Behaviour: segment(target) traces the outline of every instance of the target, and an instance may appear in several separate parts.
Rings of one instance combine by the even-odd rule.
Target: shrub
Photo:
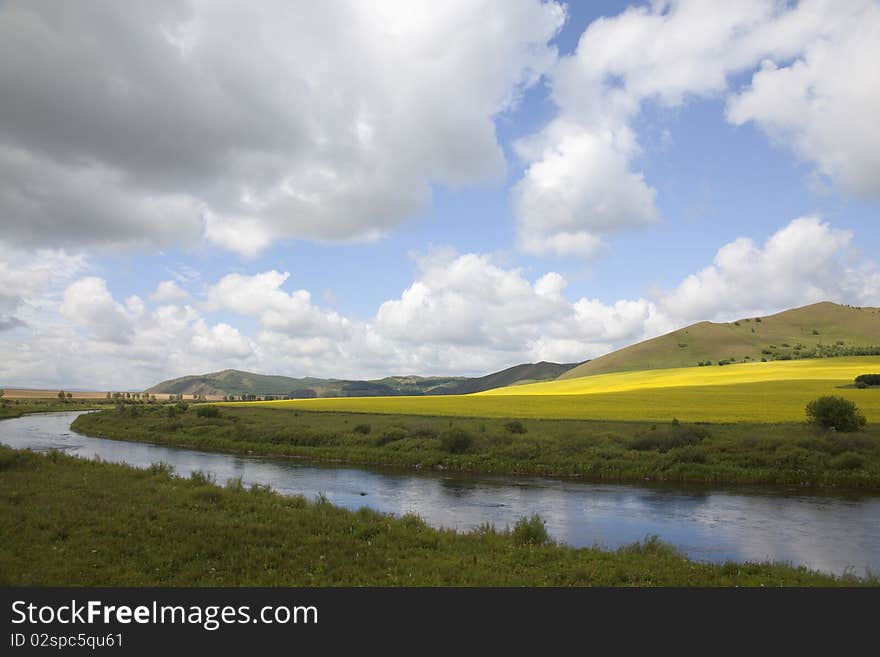
[[[536,513],[527,518],[523,516],[515,523],[512,534],[513,541],[519,545],[542,545],[549,542],[549,536],[543,519]]]
[[[196,413],[198,417],[211,418],[216,418],[220,416],[220,412],[218,407],[214,406],[198,406]]]
[[[673,424],[669,429],[655,430],[648,431],[636,436],[629,444],[630,448],[639,451],[656,451],[664,453],[672,449],[694,445],[698,445],[710,435],[703,427]]]
[[[707,462],[708,458],[706,453],[702,447],[693,445],[677,448],[669,451],[669,458],[672,463],[693,464],[702,464]]]
[[[808,403],[805,410],[809,422],[823,428],[846,432],[859,430],[866,425],[866,418],[852,401],[841,397],[833,396],[823,396]]]
[[[832,468],[842,470],[853,470],[862,468],[864,464],[864,459],[860,454],[849,451],[841,454],[831,459],[829,464]]]
[[[191,472],[189,479],[191,481],[201,485],[213,485],[215,482],[215,478],[211,473],[207,473],[199,470],[196,470]]]
[[[169,476],[174,473],[174,467],[172,464],[162,461],[151,463],[147,470],[154,475],[160,475]]]
[[[356,433],[367,435],[371,432],[371,424],[358,424],[352,429]]]
[[[453,428],[443,432],[440,436],[440,445],[442,450],[450,453],[457,454],[465,453],[472,447],[474,440],[471,434],[459,428]]]
[[[861,383],[865,385],[865,387],[870,386],[880,386],[880,374],[863,374],[856,377],[855,380],[856,385]]]
[[[392,442],[398,441],[409,437],[409,432],[403,428],[397,427],[391,427],[384,432],[376,441],[377,446],[382,446]]]
[[[518,420],[514,420],[506,423],[504,427],[508,432],[512,433],[521,434],[526,433],[526,428],[522,422]]]

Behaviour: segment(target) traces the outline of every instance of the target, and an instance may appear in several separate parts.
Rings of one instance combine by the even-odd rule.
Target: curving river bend
[[[79,412],[34,414],[0,422],[0,444],[36,450],[59,449],[74,455],[143,467],[161,460],[172,464],[177,474],[187,476],[195,469],[212,473],[219,483],[240,476],[245,484],[266,484],[284,494],[301,494],[311,498],[323,492],[332,503],[354,510],[363,506],[397,514],[413,511],[432,525],[468,529],[488,521],[500,528],[536,511],[544,518],[552,538],[576,546],[598,545],[610,549],[656,534],[694,559],[708,561],[783,561],[837,574],[850,570],[858,575],[880,572],[880,496],[855,493],[809,493],[798,490],[755,488],[718,489],[599,484],[526,477],[398,471],[304,464],[294,460],[209,453],[140,443],[93,438],[74,433],[69,425]]]

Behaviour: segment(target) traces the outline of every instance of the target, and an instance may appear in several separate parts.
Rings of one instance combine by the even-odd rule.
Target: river
[[[34,414],[0,421],[0,444],[36,450],[58,449],[77,456],[144,467],[160,460],[174,465],[176,474],[186,476],[197,469],[212,474],[219,483],[240,476],[245,484],[265,484],[284,494],[301,494],[312,499],[321,492],[333,503],[353,510],[364,506],[396,514],[415,512],[433,526],[467,530],[487,521],[502,529],[526,514],[540,513],[553,539],[574,546],[599,546],[610,549],[655,535],[694,559],[706,561],[779,561],[837,574],[848,570],[858,575],[880,572],[880,496],[855,493],[820,493],[791,489],[743,487],[720,489],[700,487],[600,484],[540,478],[390,470],[308,464],[289,459],[229,455],[132,442],[91,438],[72,431],[69,425],[79,412]]]

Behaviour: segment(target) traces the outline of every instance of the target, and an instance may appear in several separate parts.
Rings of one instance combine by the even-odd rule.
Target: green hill
[[[461,394],[482,391],[497,387],[553,379],[576,364],[561,364],[543,362],[535,364],[522,364],[480,378],[447,377],[394,376],[369,381],[324,379],[310,377],[298,378],[274,375],[264,375],[235,370],[229,370],[199,375],[190,375],[162,382],[146,391],[155,394],[165,393],[188,395],[225,396],[229,395],[288,396],[297,398],[324,397],[358,397],[412,395]]]
[[[668,368],[725,363],[835,356],[880,354],[880,308],[854,307],[822,302],[762,317],[750,317],[727,323],[701,322],[672,332],[604,355],[564,372],[559,378],[566,379],[613,372]]]
[[[561,364],[542,361],[534,364],[521,364],[482,377],[464,380],[441,388],[435,394],[468,394],[503,387],[556,379],[565,372],[577,366],[577,363]]]
[[[275,375],[264,375],[235,370],[225,370],[220,372],[186,376],[162,382],[150,388],[147,392],[190,395],[195,394],[214,396],[240,395],[310,397],[339,397],[429,394],[434,389],[462,381],[463,377],[392,377],[371,381],[359,381],[315,378],[311,377],[297,378]]]

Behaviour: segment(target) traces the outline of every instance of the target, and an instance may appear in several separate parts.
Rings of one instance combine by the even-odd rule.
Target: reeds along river
[[[0,442],[13,447],[39,450],[60,449],[74,455],[143,467],[160,460],[171,464],[181,477],[197,470],[213,474],[219,484],[239,476],[246,485],[265,484],[284,494],[301,494],[312,498],[322,493],[333,503],[353,510],[363,506],[397,514],[415,512],[432,525],[466,530],[487,522],[501,528],[512,525],[521,516],[540,513],[553,539],[575,546],[599,546],[610,549],[655,535],[695,559],[709,561],[781,561],[837,574],[850,570],[858,575],[880,572],[880,497],[862,494],[813,493],[796,490],[757,488],[713,489],[689,487],[657,487],[587,483],[536,478],[468,475],[433,472],[405,472],[358,468],[307,465],[291,460],[217,454],[138,443],[85,437],[70,430],[70,424],[79,412],[34,414],[0,422]]]

